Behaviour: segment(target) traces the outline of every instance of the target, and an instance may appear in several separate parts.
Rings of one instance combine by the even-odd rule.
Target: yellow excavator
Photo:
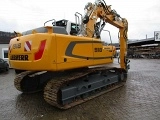
[[[97,0],[93,3],[87,3],[85,7],[85,15],[82,16],[79,12],[75,14],[76,18],[76,22],[74,23],[67,20],[58,20],[60,21],[53,20],[53,26],[45,26],[48,21],[44,23],[44,26],[23,32],[24,33],[16,33],[17,37],[11,39],[9,46],[9,62],[12,67],[20,73],[15,76],[14,83],[16,89],[24,93],[32,93],[40,91],[44,91],[44,97],[45,101],[52,105],[61,109],[67,109],[87,101],[105,93],[109,91],[117,88],[123,85],[127,78],[127,74],[129,67],[129,61],[126,57],[127,53],[127,37],[128,23],[126,19],[121,17],[116,11],[111,9],[111,6],[106,5],[105,0]],[[106,23],[108,23],[118,28],[119,28],[120,50],[120,60],[118,66],[114,64],[114,60],[113,55],[115,51],[110,48],[115,48],[110,46],[109,48],[105,47],[101,38],[101,33]]]

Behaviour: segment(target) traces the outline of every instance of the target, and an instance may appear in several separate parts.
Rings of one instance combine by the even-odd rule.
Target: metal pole
[[[104,30],[102,31],[107,31],[109,33],[111,44],[112,45],[111,35],[109,30]]]

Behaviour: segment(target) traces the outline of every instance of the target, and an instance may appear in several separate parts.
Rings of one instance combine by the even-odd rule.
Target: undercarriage
[[[14,83],[16,88],[20,91],[24,93],[32,93],[40,91],[44,91],[44,98],[46,102],[52,105],[61,109],[67,109],[87,101],[105,93],[117,88],[123,86],[125,82],[127,77],[127,74],[123,69],[119,68],[115,68],[100,67],[96,68],[85,68],[70,70],[58,72],[42,71],[41,72],[35,71],[26,71],[21,73],[16,76]]]

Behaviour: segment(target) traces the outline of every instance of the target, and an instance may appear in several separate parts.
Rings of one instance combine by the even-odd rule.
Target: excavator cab
[[[49,20],[44,23],[44,27],[46,23],[49,22],[53,21],[52,24],[54,26],[64,27],[69,35],[77,35],[79,31],[79,24],[72,22],[68,20],[63,19],[61,20],[55,21],[55,19],[51,19],[53,20]]]

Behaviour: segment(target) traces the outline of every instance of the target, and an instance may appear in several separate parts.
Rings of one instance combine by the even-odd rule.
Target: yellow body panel
[[[10,64],[12,68],[24,70],[36,70],[34,71],[41,70],[56,71],[69,69],[85,67],[102,64],[112,63],[113,61],[113,53],[107,51],[103,49],[103,45],[101,41],[97,39],[90,38],[77,36],[66,35],[62,34],[49,33],[36,33],[36,32],[31,34],[14,38],[10,42],[10,50],[9,54]],[[30,49],[27,51],[25,50],[26,44],[29,40],[30,44]]]
[[[108,46],[103,46],[103,50],[104,49],[108,52],[112,52],[113,53],[113,57],[116,53],[116,47],[111,45],[106,45]]]

